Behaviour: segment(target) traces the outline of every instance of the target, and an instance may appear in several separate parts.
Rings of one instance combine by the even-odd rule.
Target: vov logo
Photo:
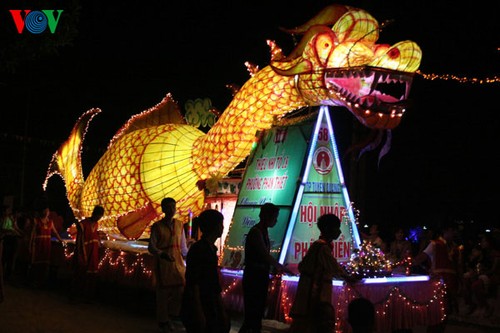
[[[59,9],[55,10],[26,10],[9,10],[12,16],[18,32],[19,34],[23,33],[24,27],[29,32],[33,34],[41,34],[49,27],[50,32],[53,34],[55,33],[61,15],[64,10]]]

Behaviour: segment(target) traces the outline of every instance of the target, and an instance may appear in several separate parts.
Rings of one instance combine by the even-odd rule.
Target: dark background
[[[249,61],[263,68],[268,64],[270,57],[266,39],[274,39],[287,55],[293,48],[293,39],[279,30],[279,26],[290,27],[301,25],[331,1],[306,1],[299,3],[288,1],[123,1],[107,0],[23,1],[3,0],[0,5],[0,194],[18,206],[30,207],[39,195],[51,156],[68,135],[78,117],[93,106],[104,110],[91,122],[82,153],[84,175],[88,173],[102,154],[113,135],[131,116],[156,105],[169,91],[182,107],[188,99],[209,98],[218,110],[224,110],[231,100],[231,93],[225,86],[231,83],[242,85],[249,77],[244,62]],[[331,109],[347,184],[362,223],[378,223],[387,229],[396,225],[430,224],[446,219],[492,225],[499,223],[496,208],[500,198],[498,190],[498,144],[500,109],[497,103],[499,84],[476,84],[443,79],[432,80],[416,75],[410,96],[414,104],[394,131],[391,151],[377,165],[378,151],[363,155],[358,162],[345,154],[359,128],[350,113],[342,108]],[[348,4],[366,9],[380,22],[390,19],[394,22],[382,31],[379,41],[391,44],[408,39],[416,41],[423,50],[422,73],[474,78],[493,77],[499,73],[499,21],[495,9],[482,0],[459,6],[455,1],[402,1],[343,1]],[[38,35],[17,33],[8,9],[65,9],[54,35],[47,32]],[[62,181],[56,177],[49,182],[49,198],[52,206],[62,214],[69,214]]]

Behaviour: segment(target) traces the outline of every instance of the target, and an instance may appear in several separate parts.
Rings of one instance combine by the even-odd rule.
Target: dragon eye
[[[400,52],[398,48],[393,48],[388,52],[388,56],[392,59],[398,58],[400,56]]]

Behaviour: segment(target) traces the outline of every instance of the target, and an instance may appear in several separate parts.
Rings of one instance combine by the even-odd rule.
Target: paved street
[[[114,286],[108,286],[100,289],[99,298],[96,302],[90,304],[82,302],[78,303],[70,302],[68,296],[68,289],[66,285],[39,290],[34,289],[22,284],[5,283],[4,288],[5,300],[0,305],[0,333],[86,333],[91,332],[108,333],[158,333],[155,317],[154,293],[150,291],[136,290]],[[267,332],[284,332],[287,327],[285,324],[275,321],[265,320],[265,324]],[[241,325],[241,315],[232,315],[232,333],[236,333]],[[184,332],[181,322],[175,322],[176,332]]]
[[[154,292],[112,285],[102,285],[99,291],[99,299],[94,303],[71,303],[68,298],[68,278],[63,276],[45,290],[37,290],[29,287],[21,281],[4,283],[5,299],[0,305],[0,333],[86,333],[91,332],[108,333],[158,333],[155,319],[155,314]],[[450,325],[446,328],[446,333],[491,333],[500,331],[500,314],[499,303],[497,299],[495,312],[493,316],[487,319],[482,318],[481,312],[468,317],[462,316],[453,316]],[[273,333],[286,332],[288,326],[277,321],[265,320],[263,332]],[[233,313],[231,333],[236,333],[241,325],[241,315]],[[177,332],[184,332],[181,322],[176,322]],[[414,328],[413,333],[425,333],[425,328]]]

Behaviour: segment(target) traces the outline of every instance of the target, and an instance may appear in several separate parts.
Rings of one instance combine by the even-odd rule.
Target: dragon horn
[[[348,6],[336,4],[333,4],[326,7],[310,20],[304,24],[298,27],[290,29],[282,28],[279,29],[290,34],[304,34],[310,28],[315,25],[326,25],[333,26],[339,18],[352,8]]]

